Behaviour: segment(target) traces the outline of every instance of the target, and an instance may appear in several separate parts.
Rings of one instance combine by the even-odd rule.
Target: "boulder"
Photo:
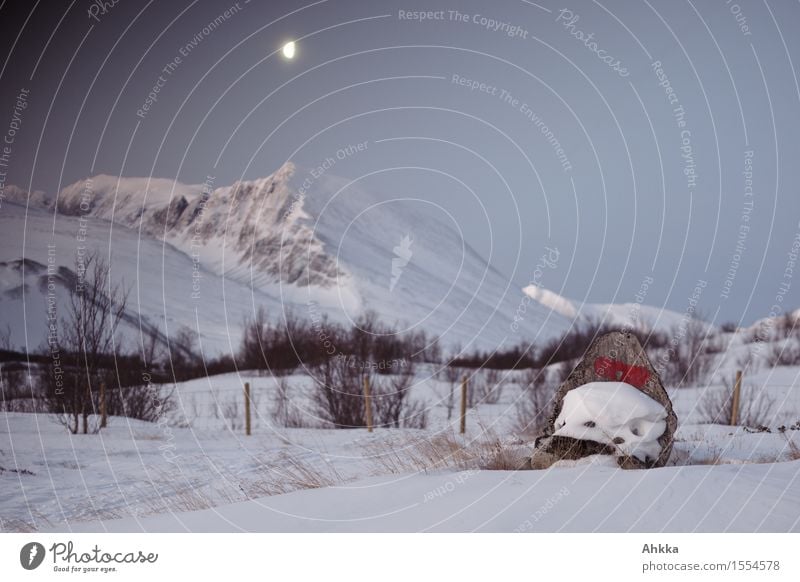
[[[617,454],[608,444],[556,435],[556,421],[562,410],[565,395],[577,387],[596,382],[623,382],[636,388],[663,406],[667,413],[664,432],[657,440],[661,451],[654,457],[643,459],[617,453],[619,465],[625,468],[643,468],[664,466],[670,457],[677,420],[671,401],[660,379],[636,336],[629,332],[615,331],[599,337],[594,341],[580,362],[556,392],[553,410],[542,435],[536,441],[536,449],[530,462],[533,467],[549,466],[553,460],[580,458],[594,454]]]

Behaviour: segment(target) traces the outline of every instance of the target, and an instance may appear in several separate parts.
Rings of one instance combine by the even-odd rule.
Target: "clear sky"
[[[439,203],[456,217],[468,243],[521,286],[526,285],[546,247],[559,249],[559,267],[548,271],[540,284],[575,300],[631,302],[652,278],[643,302],[682,311],[701,281],[699,307],[710,320],[748,322],[774,311],[800,307],[800,264],[792,266],[792,250],[800,240],[799,152],[800,94],[795,66],[800,64],[800,4],[794,2],[658,1],[575,2],[343,1],[296,2],[203,0],[90,2],[69,2],[4,2],[0,11],[2,56],[0,131],[11,127],[19,91],[29,91],[4,176],[6,182],[51,192],[91,174],[168,177],[199,184],[212,175],[217,185],[268,175],[287,160],[311,169],[347,146],[367,142],[367,148],[336,162],[333,173],[352,179],[380,171],[363,182],[380,197],[415,196]],[[296,40],[296,56],[288,61],[278,50],[288,40]]]

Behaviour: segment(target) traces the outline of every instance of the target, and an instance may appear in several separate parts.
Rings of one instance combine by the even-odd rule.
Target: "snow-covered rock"
[[[635,335],[631,333],[615,331],[598,337],[592,344],[581,361],[557,390],[551,415],[543,434],[537,441],[537,450],[531,461],[532,468],[549,466],[556,461],[566,459],[577,459],[596,454],[618,455],[620,466],[634,468],[657,467],[666,465],[672,450],[673,438],[678,422],[670,398],[663,385],[661,379]],[[605,439],[596,439],[565,434],[556,434],[568,399],[578,398],[582,396],[570,397],[571,392],[578,390],[580,396],[582,386],[600,383],[616,386],[623,383],[658,405],[663,413],[664,424],[653,438],[657,441],[657,451],[655,445],[636,450],[643,455],[621,454],[617,444]],[[634,418],[641,410],[638,405],[614,418]],[[624,402],[613,402],[624,410],[639,401],[625,399]],[[593,412],[597,412],[597,398],[602,403],[602,389],[590,402]],[[596,419],[587,418],[585,422],[593,421],[600,426]],[[608,388],[613,394],[614,388]]]
[[[555,435],[593,441],[611,445],[622,455],[633,456],[643,462],[657,458],[661,450],[659,440],[666,428],[667,411],[662,405],[633,386],[623,382],[593,382],[574,389],[566,394],[561,412],[557,418]]]

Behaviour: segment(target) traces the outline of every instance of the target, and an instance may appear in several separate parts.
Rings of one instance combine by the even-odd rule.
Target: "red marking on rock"
[[[613,381],[625,382],[639,389],[643,388],[649,377],[650,373],[648,369],[644,367],[630,365],[623,362],[606,357],[597,357],[594,363],[594,371],[600,377]]]

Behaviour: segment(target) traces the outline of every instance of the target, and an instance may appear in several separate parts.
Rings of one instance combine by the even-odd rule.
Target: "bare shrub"
[[[766,355],[766,359],[767,365],[771,367],[782,366],[793,366],[800,365],[800,347],[794,341],[789,340],[777,343],[773,345]]]
[[[714,334],[709,336],[704,346],[704,354],[710,355],[723,353],[726,349],[726,341],[722,336]]]
[[[109,265],[96,253],[88,253],[76,259],[77,275],[64,276],[69,292],[68,315],[60,320],[56,335],[48,326],[49,350],[56,345],[60,366],[52,365],[50,373],[44,375],[48,408],[55,418],[74,435],[81,431],[85,434],[99,430],[99,425],[89,427],[89,418],[97,413],[96,396],[100,383],[110,381],[110,372],[104,362],[115,350],[115,331],[125,312],[127,294],[120,286],[112,284]],[[53,313],[47,313],[48,321],[53,322]]]
[[[448,385],[448,393],[445,400],[445,404],[447,411],[447,420],[451,421],[456,402],[456,389],[462,377],[462,370],[454,366],[448,365],[443,369],[445,380]]]
[[[474,398],[477,403],[492,404],[497,404],[501,398],[504,386],[503,387],[502,374],[504,373],[497,369],[485,369],[482,378],[477,373],[472,377],[476,384]]]
[[[666,384],[670,386],[695,386],[703,384],[707,379],[714,362],[714,356],[709,353],[714,351],[713,342],[714,335],[713,328],[704,324],[698,317],[694,317],[675,327],[672,332],[672,339],[669,347],[664,350],[656,365],[657,370]]]
[[[13,351],[12,339],[12,329],[10,324],[6,323],[4,327],[0,329],[0,350],[7,351]]]
[[[123,386],[106,390],[107,414],[114,416],[122,416],[152,422],[157,422],[163,416],[175,410],[174,391],[160,385],[138,385]]]
[[[752,386],[748,385],[742,387],[740,395],[740,404],[737,425],[755,428],[764,426],[769,422],[774,404],[774,399],[768,395],[764,389],[759,390]],[[731,419],[733,394],[732,389],[726,387],[722,389],[715,387],[708,387],[698,403],[698,408],[702,421],[706,423],[728,425]],[[733,387],[732,380],[726,384]]]
[[[425,430],[428,425],[428,411],[424,403],[420,401],[409,401],[406,405],[402,412],[401,421],[402,428]]]
[[[0,410],[11,412],[34,412],[41,409],[42,405],[38,400],[39,396],[29,380],[31,374],[25,365],[17,363],[1,363],[0,368]]]
[[[274,393],[270,414],[273,420],[276,424],[285,428],[301,428],[311,426],[305,420],[302,410],[297,407],[292,401],[291,394],[291,387],[288,377],[283,376],[278,379],[275,395]]]
[[[414,378],[414,367],[409,364],[397,373],[390,375],[381,375],[371,374],[368,370],[354,366],[353,361],[346,358],[334,357],[327,360],[318,367],[314,375],[315,385],[312,400],[319,416],[329,422],[336,428],[357,428],[366,426],[366,400],[364,394],[364,381],[369,382],[372,396],[371,401],[374,427],[411,428],[425,428],[427,424],[427,411],[422,403],[410,401],[409,396]]]
[[[399,373],[388,376],[383,376],[376,380],[373,390],[373,405],[375,425],[381,427],[408,428],[427,428],[427,410],[422,402],[412,401],[409,398],[415,375],[413,366],[408,366]]]
[[[203,359],[198,347],[198,341],[197,332],[186,326],[181,326],[168,342],[168,367],[173,377],[176,382],[185,381],[205,374]]]
[[[786,339],[793,337],[797,335],[800,322],[798,320],[793,314],[788,313],[778,318],[775,326],[776,336]]]
[[[611,327],[594,320],[583,319],[574,322],[571,328],[560,338],[554,338],[538,349],[534,364],[539,369],[557,363],[582,358],[596,338],[608,332],[613,331]]]
[[[413,370],[404,370],[401,374],[374,379],[372,390],[373,397],[372,402],[374,414],[374,421],[376,426],[400,428],[402,413],[414,379]]]
[[[253,319],[246,319],[243,328],[243,336],[239,355],[237,359],[244,368],[254,370],[268,370],[275,375],[289,375],[304,362],[312,366],[321,359],[322,350],[312,328],[312,324],[299,318],[291,311],[283,313],[282,321],[273,323],[268,319],[266,309],[259,307]],[[337,336],[342,335],[337,330],[331,329],[330,334]]]
[[[553,383],[559,385],[567,380],[569,376],[579,363],[579,360],[568,360],[558,365],[553,368],[554,372]]]
[[[756,372],[760,367],[758,360],[754,357],[753,352],[748,345],[745,352],[737,357],[735,361],[736,369],[746,372]]]
[[[529,369],[521,379],[521,393],[515,407],[515,431],[525,436],[537,436],[541,434],[552,411],[557,386],[549,381],[549,375],[547,369]]]
[[[245,319],[241,346],[236,360],[243,368],[258,370],[268,370],[275,375],[290,374],[301,365],[308,367],[323,366],[326,360],[335,357],[351,359],[357,367],[368,369],[377,374],[389,374],[410,362],[431,358],[440,358],[440,349],[436,337],[430,343],[423,331],[400,333],[395,329],[380,322],[376,313],[370,310],[359,317],[350,328],[328,321],[327,314],[320,314],[315,307],[310,309],[309,317],[306,321],[290,311],[283,313],[279,322],[271,322],[263,308],[259,308],[253,318]]]
[[[242,428],[242,417],[240,413],[239,402],[238,397],[232,397],[224,402],[218,402],[215,407],[215,417],[218,418],[221,416],[229,430],[236,431]]]
[[[364,377],[359,369],[349,365],[345,358],[334,357],[327,359],[312,372],[312,377],[315,383],[312,400],[316,408],[317,415],[329,422],[336,428],[358,428],[366,426],[365,409],[363,386]]]

